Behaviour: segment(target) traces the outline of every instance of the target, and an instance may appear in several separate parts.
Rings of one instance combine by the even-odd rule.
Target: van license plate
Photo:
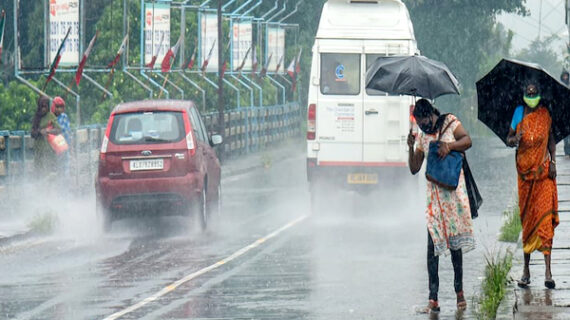
[[[350,184],[377,184],[378,182],[378,178],[377,174],[373,173],[374,174],[356,173],[351,173],[353,174],[348,174],[347,181]]]
[[[162,158],[159,158],[155,159],[133,160],[130,161],[130,169],[131,171],[152,170],[160,170],[164,168],[163,160]]]

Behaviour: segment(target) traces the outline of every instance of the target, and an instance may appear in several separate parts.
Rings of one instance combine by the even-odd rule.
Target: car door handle
[[[376,110],[374,109],[370,109],[365,111],[365,115],[368,115],[376,114],[380,113]]]

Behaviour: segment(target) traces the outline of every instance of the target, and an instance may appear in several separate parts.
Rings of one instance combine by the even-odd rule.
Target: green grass
[[[500,241],[509,242],[518,242],[519,235],[522,229],[520,218],[519,210],[519,206],[515,205],[514,207],[503,212],[505,219],[505,224],[501,227],[499,239]]]
[[[507,277],[512,265],[513,253],[508,249],[504,254],[500,252],[495,256],[490,254],[486,254],[486,259],[485,278],[482,285],[482,296],[480,297],[476,314],[478,319],[495,319],[497,310],[505,294],[508,281]]]
[[[56,225],[57,221],[57,215],[51,212],[47,212],[43,214],[36,214],[28,223],[28,228],[33,232],[37,234],[48,234],[52,233]]]

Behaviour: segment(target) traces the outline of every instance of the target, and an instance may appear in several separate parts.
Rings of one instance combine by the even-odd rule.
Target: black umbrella
[[[380,91],[392,94],[398,94],[418,96],[431,99],[447,94],[459,94],[459,83],[456,78],[447,67],[446,65],[441,62],[430,59],[424,56],[415,55],[413,56],[402,56],[380,57],[374,63],[367,71],[366,78],[366,88]]]
[[[568,105],[570,101],[570,90],[561,82],[550,74],[539,65],[531,63],[509,59],[502,59],[493,69],[476,83],[478,102],[478,119],[486,125],[506,144],[506,140],[515,108],[523,103],[522,99],[525,87],[531,83],[536,84],[540,91],[541,101],[549,110],[551,115],[554,138],[557,143],[570,133],[570,110]]]

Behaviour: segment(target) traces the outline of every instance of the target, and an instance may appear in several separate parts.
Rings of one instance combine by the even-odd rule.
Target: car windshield
[[[155,112],[140,112],[117,114],[114,118],[110,134],[110,141],[117,145],[134,144],[148,144],[174,142],[181,140],[184,136],[184,126],[182,112],[166,111],[157,111]]]

